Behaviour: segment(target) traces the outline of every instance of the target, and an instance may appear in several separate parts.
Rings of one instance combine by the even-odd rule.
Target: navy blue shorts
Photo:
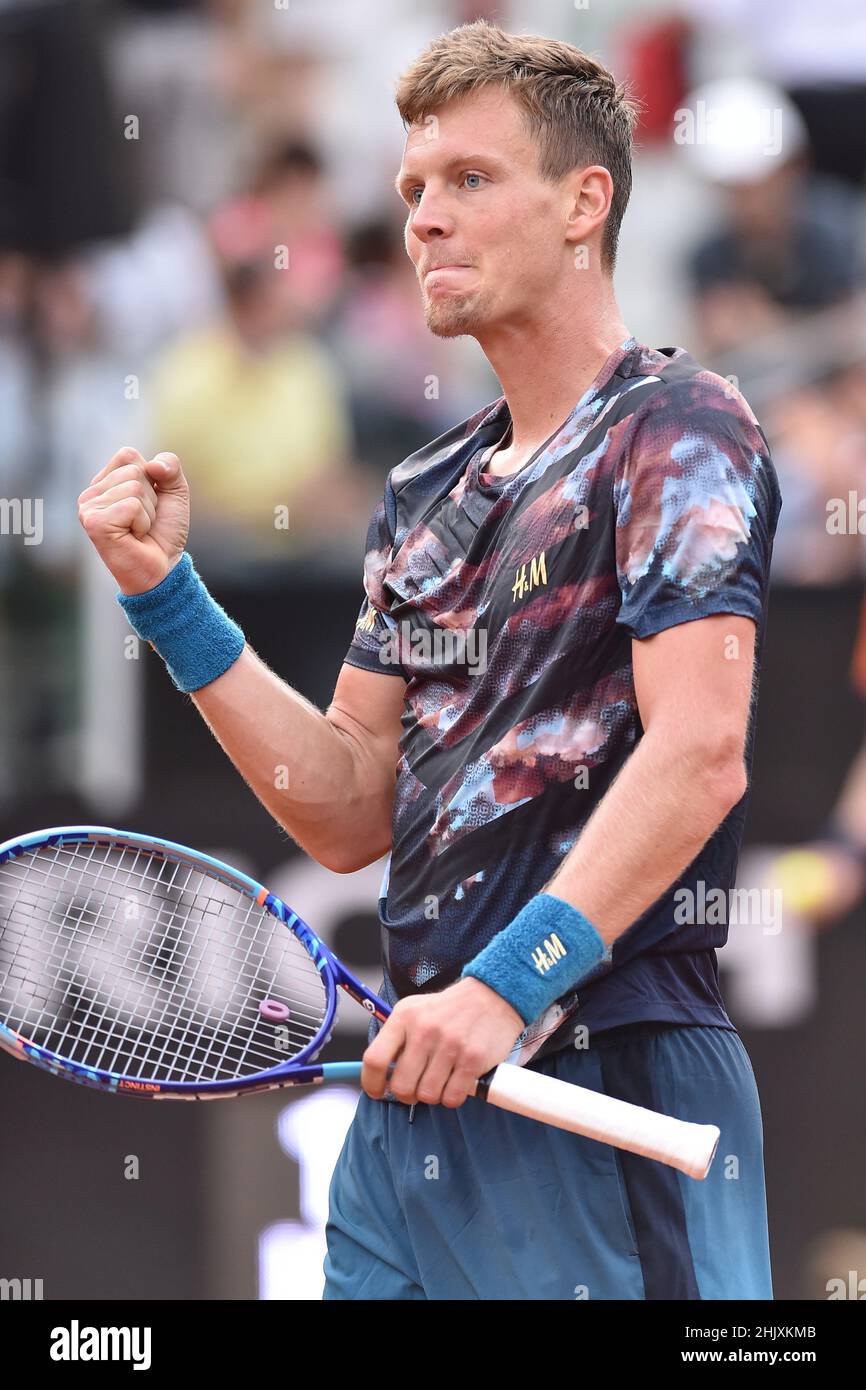
[[[503,1111],[472,1098],[456,1109],[418,1104],[413,1113],[403,1103],[375,1101],[362,1094],[331,1181],[324,1294],[325,1299],[636,1300],[772,1299],[759,1097],[749,1057],[737,1032],[719,1027],[650,1023],[632,1025],[597,1035],[587,1050],[563,1049],[534,1065],[557,1077],[679,1118],[718,1125],[722,1135],[709,1177],[699,1182],[665,1165]]]

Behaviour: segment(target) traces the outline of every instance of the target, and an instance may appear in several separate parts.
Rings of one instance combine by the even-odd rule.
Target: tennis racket
[[[391,1008],[352,974],[292,909],[257,882],[218,860],[167,840],[103,827],[75,826],[40,830],[0,845],[0,1047],[52,1073],[112,1093],[163,1099],[205,1100],[315,1082],[360,1079],[361,1062],[316,1062],[332,1033],[340,988],[382,1023]],[[701,1180],[707,1175],[720,1135],[717,1127],[677,1120],[513,1064],[503,1062],[479,1080],[474,1096],[498,1107],[656,1159]]]

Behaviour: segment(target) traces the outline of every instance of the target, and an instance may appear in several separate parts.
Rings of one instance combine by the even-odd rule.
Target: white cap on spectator
[[[692,91],[675,117],[674,141],[685,148],[696,172],[706,179],[719,184],[759,182],[806,148],[808,140],[805,124],[798,110],[782,89],[770,83],[751,78],[733,78],[709,82]]]

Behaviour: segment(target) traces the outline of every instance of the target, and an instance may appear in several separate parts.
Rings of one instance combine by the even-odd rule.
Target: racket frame
[[[302,918],[281,899],[257,881],[212,856],[163,838],[102,826],[80,825],[55,827],[28,833],[0,844],[0,866],[36,848],[85,843],[112,848],[140,850],[163,858],[167,857],[203,871],[255,901],[294,934],[307,951],[324,983],[326,998],[325,1017],[315,1037],[289,1061],[246,1077],[214,1081],[160,1082],[146,1081],[65,1059],[20,1034],[0,1020],[0,1048],[47,1071],[110,1094],[130,1095],[152,1099],[206,1100],[236,1096],[336,1079],[358,1079],[361,1063],[318,1063],[314,1060],[327,1044],[337,1017],[338,987],[350,995],[373,1017],[384,1023],[391,1011],[388,1005],[343,965]]]
[[[338,987],[351,995],[366,1011],[384,1023],[392,1009],[356,978],[290,907],[252,878],[211,856],[162,838],[97,826],[65,826],[34,832],[0,844],[0,866],[37,846],[84,842],[151,851],[208,871],[219,880],[240,890],[294,933],[306,949],[325,982],[327,1005],[324,1021],[314,1039],[290,1061],[248,1077],[212,1082],[144,1082],[66,1060],[25,1038],[0,1021],[0,1048],[52,1073],[109,1093],[142,1096],[153,1099],[201,1100],[250,1094],[329,1080],[360,1080],[361,1062],[316,1063],[313,1059],[327,1044],[336,1016]],[[715,1155],[720,1133],[717,1127],[673,1119],[505,1062],[481,1077],[473,1094],[486,1103],[665,1163],[700,1181],[706,1177]],[[602,1105],[605,1118],[597,1118]]]

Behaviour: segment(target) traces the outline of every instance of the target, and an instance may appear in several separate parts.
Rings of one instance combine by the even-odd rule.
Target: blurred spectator
[[[251,192],[271,218],[273,247],[287,247],[295,308],[305,327],[313,332],[329,312],[341,285],[344,267],[343,241],[335,228],[327,204],[324,163],[310,142],[298,139],[281,144],[265,157],[252,181]]]
[[[838,533],[828,530],[828,501],[833,498],[847,499],[851,489],[861,489],[866,481],[866,429],[845,400],[849,389],[843,372],[779,396],[762,414],[762,420],[770,438],[784,502],[773,554],[774,579],[797,584],[833,584],[858,577],[864,570],[864,538],[855,531]],[[862,364],[848,370],[865,375]]]
[[[768,870],[769,881],[782,890],[787,907],[817,929],[825,929],[836,925],[858,906],[866,895],[866,741],[865,737],[854,754],[829,816],[813,839],[803,844],[789,846],[777,853]],[[864,598],[850,669],[851,683],[862,701],[866,701],[866,602]]]
[[[213,233],[222,268],[227,305],[226,315],[209,327],[181,338],[156,360],[150,384],[155,449],[176,451],[190,480],[193,501],[190,543],[193,553],[215,564],[229,560],[233,566],[289,556],[329,538],[333,545],[341,532],[356,539],[359,516],[365,515],[371,497],[351,463],[350,423],[340,377],[326,350],[304,331],[290,269],[275,267],[272,210],[259,199],[248,198],[220,211],[213,221]]]
[[[453,24],[451,0],[376,0],[374,8],[354,0],[294,0],[279,8],[270,0],[249,0],[238,19],[234,50],[245,56],[236,63],[236,95],[246,120],[258,134],[257,146],[296,137],[312,140],[323,153],[342,217],[353,224],[379,214],[399,163],[405,135],[392,98],[394,78],[426,44]]]
[[[92,302],[99,324],[99,335],[104,351],[118,360],[126,374],[140,370],[151,354],[169,339],[210,319],[223,305],[223,290],[212,246],[201,219],[181,205],[167,203],[151,206],[127,238],[96,242],[82,252],[79,262],[85,292]]]
[[[679,0],[679,5],[694,21],[710,76],[723,76],[719,63],[724,62],[720,37],[732,43],[726,59],[739,72],[750,70],[785,89],[801,112],[808,130],[815,172],[839,178],[861,188],[866,180],[866,8],[861,0],[824,0],[819,6],[808,0],[696,0]]]
[[[130,442],[146,435],[148,404],[140,390],[153,352],[183,330],[187,332],[213,317],[222,305],[222,291],[210,244],[197,220],[182,208],[160,207],[147,214],[129,237],[95,241],[65,256],[49,259],[0,254],[0,481],[5,495],[39,496],[44,502],[44,539],[17,559],[43,570],[64,571],[79,552],[82,539],[74,503],[78,493],[123,441]],[[12,559],[8,547],[0,549],[0,578]]]
[[[809,177],[807,132],[797,111],[778,88],[748,78],[709,83],[689,95],[684,110],[694,117],[694,138],[682,140],[695,169],[722,192],[722,225],[695,249],[690,264],[700,336],[707,352],[724,351],[783,324],[791,311],[811,311],[848,299],[863,282],[862,252],[859,244],[861,205],[855,196],[834,180]]]
[[[388,469],[499,394],[501,390],[475,342],[465,339],[447,343],[433,337],[424,325],[417,277],[408,259],[399,226],[385,215],[356,228],[349,240],[347,251],[350,268],[344,295],[329,327],[329,340],[350,384],[351,405],[359,457],[382,480]]]
[[[698,353],[722,374],[733,378],[759,413],[770,438],[784,501],[774,551],[774,577],[797,583],[833,583],[858,574],[863,564],[863,540],[856,534],[829,534],[826,501],[866,482],[866,436],[855,384],[863,381],[864,345],[850,332],[863,289],[862,198],[841,182],[810,173],[808,138],[803,120],[783,91],[769,83],[739,78],[707,83],[687,96],[675,136],[694,168],[719,197],[719,225],[694,248],[688,260]]]

